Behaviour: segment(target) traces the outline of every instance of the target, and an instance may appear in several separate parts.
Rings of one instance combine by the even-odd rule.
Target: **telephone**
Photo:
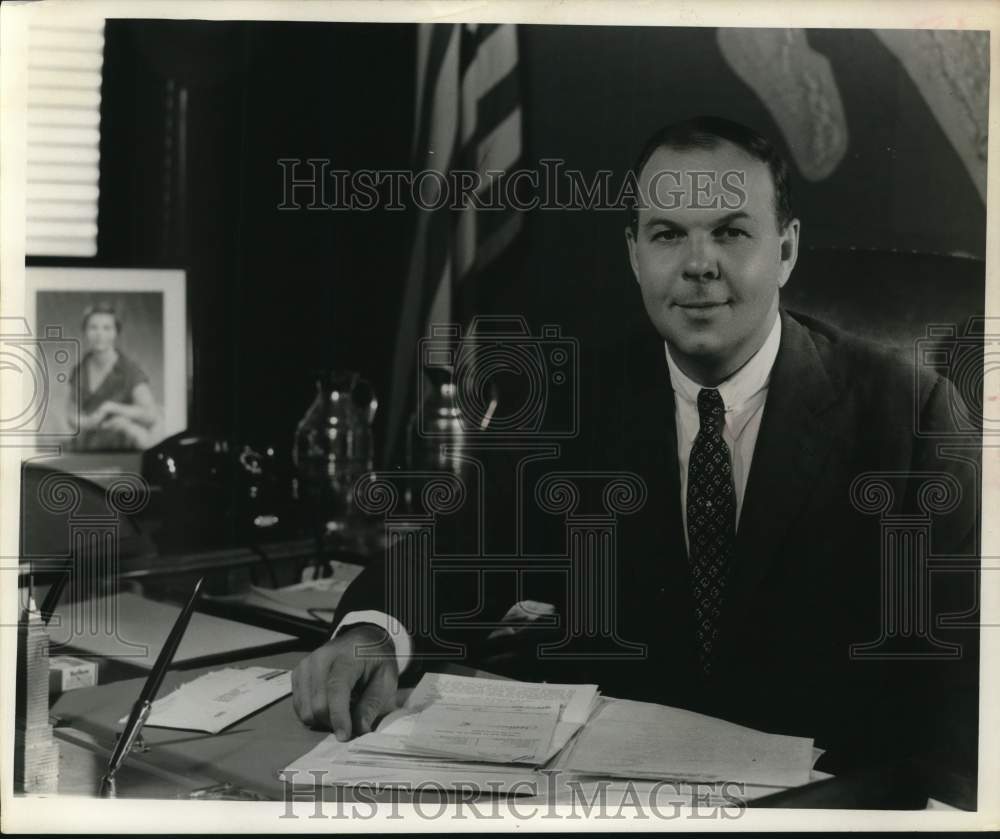
[[[161,523],[152,536],[161,552],[195,548],[208,548],[253,544],[288,537],[291,526],[291,465],[271,446],[256,447],[222,438],[182,431],[143,453],[142,474],[151,486],[153,509],[151,518]]]

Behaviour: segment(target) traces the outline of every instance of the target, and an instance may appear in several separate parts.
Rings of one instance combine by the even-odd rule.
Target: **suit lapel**
[[[616,396],[622,401],[615,412],[620,418],[618,428],[611,433],[609,449],[619,452],[608,461],[619,468],[636,472],[644,481],[647,491],[646,503],[629,527],[630,531],[642,534],[643,540],[650,545],[650,560],[655,563],[662,562],[662,552],[659,558],[652,559],[653,552],[671,548],[680,534],[680,502],[673,395],[666,364],[662,339],[651,330],[643,330],[629,342],[623,355],[624,364],[619,373],[620,388]]]
[[[743,614],[754,598],[754,591],[773,564],[786,533],[822,476],[821,471],[830,448],[831,436],[820,413],[836,398],[836,388],[829,378],[808,330],[782,310],[782,337],[778,355],[772,371],[764,413],[754,452],[737,534],[735,563],[727,582],[721,642],[724,646],[734,636]]]
[[[631,343],[628,349],[623,379],[627,384],[624,393],[627,401],[621,413],[622,423],[616,435],[622,454],[616,461],[619,467],[634,471],[642,477],[648,493],[646,503],[639,513],[622,520],[623,533],[630,534],[623,540],[624,566],[635,577],[629,582],[640,597],[656,597],[656,615],[647,616],[657,626],[659,636],[668,631],[662,621],[693,621],[690,599],[690,581],[681,514],[674,399],[665,358],[663,341],[657,334],[651,333]]]

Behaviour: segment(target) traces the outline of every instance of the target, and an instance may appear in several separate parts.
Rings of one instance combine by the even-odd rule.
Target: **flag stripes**
[[[455,208],[450,200],[438,209],[418,209],[397,337],[391,384],[392,392],[387,429],[386,460],[390,461],[397,447],[420,364],[414,364],[420,336],[429,334],[431,324],[451,322],[471,313],[476,291],[475,277],[512,242],[521,226],[521,214],[499,201],[488,173],[511,170],[522,156],[522,115],[519,97],[517,27],[509,24],[424,24],[418,26],[416,113],[413,158],[416,171],[432,170],[445,177],[458,169],[478,173],[481,193],[501,209],[479,209],[469,204]]]

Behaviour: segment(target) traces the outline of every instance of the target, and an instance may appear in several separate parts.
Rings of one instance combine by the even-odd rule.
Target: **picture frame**
[[[144,450],[187,428],[189,380],[186,273],[183,269],[28,266],[26,270],[26,315],[45,368],[45,399],[38,429],[39,445],[57,446],[60,452],[119,452]]]

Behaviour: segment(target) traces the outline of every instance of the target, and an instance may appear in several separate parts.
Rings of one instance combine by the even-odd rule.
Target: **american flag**
[[[522,155],[522,112],[519,92],[517,30],[514,24],[424,24],[418,25],[416,115],[413,156],[415,171],[432,170],[446,177],[457,170],[478,173],[476,193],[482,207],[496,206],[493,193],[499,186],[499,178],[487,174],[514,170]],[[418,339],[430,334],[431,325],[465,321],[474,313],[477,276],[516,238],[524,219],[514,208],[479,209],[469,204],[456,208],[449,202],[439,209],[418,209],[394,357],[387,434],[387,463],[398,443],[419,373]]]

